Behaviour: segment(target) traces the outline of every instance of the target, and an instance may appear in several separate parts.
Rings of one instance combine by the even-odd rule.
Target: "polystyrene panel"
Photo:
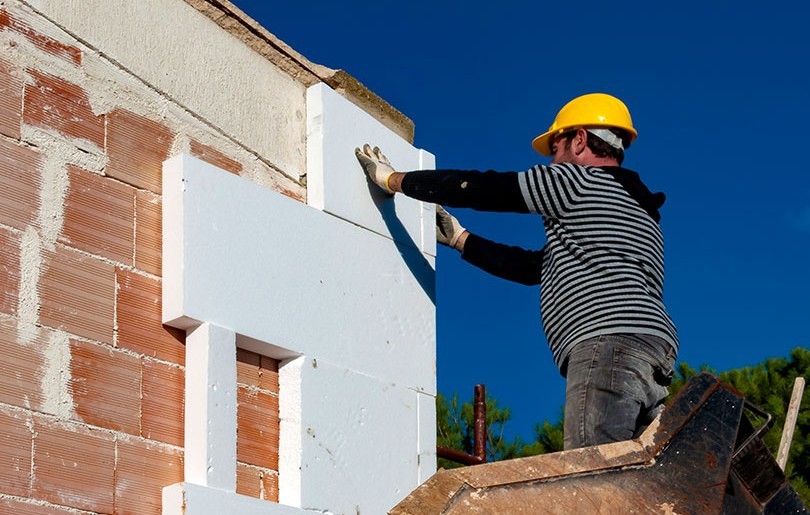
[[[220,515],[224,514],[233,515],[323,515],[323,511],[312,511],[270,502],[218,489],[187,483],[178,483],[163,488],[162,495],[162,515]]]
[[[236,489],[236,447],[237,387],[235,334],[231,331],[206,323],[189,333],[186,340],[185,439],[184,477],[187,482],[232,491]]]
[[[432,205],[423,209],[421,202],[399,195],[391,198],[367,180],[354,154],[354,149],[366,143],[380,147],[397,170],[408,171],[434,167],[431,153],[414,147],[391,131],[370,115],[324,84],[320,83],[307,89],[307,119],[308,123],[307,166],[308,201],[310,205],[394,239],[404,245],[412,245],[435,256],[435,223],[431,215]],[[429,229],[425,235],[423,222],[427,216]]]
[[[319,359],[307,358],[300,370],[302,424],[301,428],[300,507],[339,513],[385,513],[418,486],[418,455],[414,444],[418,441],[418,416],[417,393],[410,389],[354,372]],[[428,432],[435,435],[435,424]]]
[[[435,206],[434,204],[422,202],[422,251],[432,256],[436,256],[436,225]],[[435,169],[436,165],[435,156],[424,150],[420,150],[419,155],[420,169],[427,170]]]
[[[279,502],[292,506],[301,506],[302,476],[303,472],[302,461],[302,442],[305,436],[303,416],[318,416],[317,413],[302,413],[301,396],[301,379],[303,367],[307,365],[307,358],[302,356],[292,359],[283,361],[279,368],[279,391],[284,392],[279,398],[280,439],[279,444]],[[316,363],[310,361],[310,366]]]
[[[423,393],[417,393],[418,421],[418,447],[417,451],[419,456],[418,477],[419,484],[423,482],[435,474],[437,465],[436,446],[436,399],[434,395],[430,395]]]
[[[187,155],[179,155],[164,163],[164,269],[164,324],[185,328],[203,321],[227,328],[247,338],[270,344],[268,355],[281,348],[287,355],[299,354],[319,357],[346,369],[435,394],[435,349],[434,258],[414,248],[302,204]],[[403,214],[392,211],[385,218],[393,226]],[[421,207],[410,216],[419,223]]]

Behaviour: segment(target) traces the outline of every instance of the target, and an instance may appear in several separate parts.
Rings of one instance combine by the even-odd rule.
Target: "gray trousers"
[[[613,334],[595,337],[578,343],[568,357],[564,430],[564,450],[632,439],[640,434],[660,412],[668,392],[667,387],[672,377],[676,351],[666,342],[654,336],[644,335]]]

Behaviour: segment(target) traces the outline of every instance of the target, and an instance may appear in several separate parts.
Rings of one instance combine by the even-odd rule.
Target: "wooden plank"
[[[797,377],[794,382],[794,386],[790,401],[782,434],[782,436],[777,455],[777,463],[784,472],[788,457],[797,418],[805,385],[805,381],[803,377]]]

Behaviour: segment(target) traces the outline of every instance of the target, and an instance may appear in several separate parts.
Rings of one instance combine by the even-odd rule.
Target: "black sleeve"
[[[543,256],[543,250],[533,251],[514,246],[510,246],[494,242],[470,233],[466,240],[462,256],[464,260],[489,273],[498,277],[530,286],[540,284],[541,267]]]
[[[513,172],[442,170],[431,171],[417,171],[405,173],[402,183],[402,192],[409,197],[450,207],[463,207],[483,211],[530,213],[521,191],[517,172]]]

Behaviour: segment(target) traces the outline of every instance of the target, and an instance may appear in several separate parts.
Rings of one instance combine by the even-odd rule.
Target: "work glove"
[[[371,148],[369,144],[365,144],[362,149],[356,147],[355,152],[357,158],[370,180],[381,188],[390,195],[396,193],[388,187],[388,180],[395,171],[392,167],[387,157],[382,153],[378,147]]]
[[[437,242],[455,249],[459,239],[466,230],[460,224],[456,218],[451,215],[440,205],[436,205],[436,232]]]

